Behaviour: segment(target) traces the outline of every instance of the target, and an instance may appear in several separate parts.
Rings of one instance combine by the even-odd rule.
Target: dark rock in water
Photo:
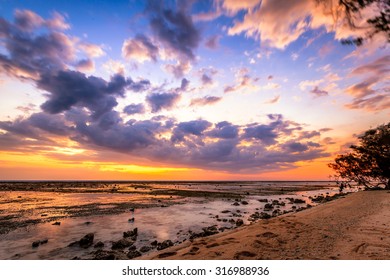
[[[41,217],[45,217],[49,215],[47,214],[41,214]]]
[[[295,199],[291,202],[298,204],[305,203],[305,201],[301,199]]]
[[[55,225],[60,226],[61,224],[61,222],[55,222],[51,225]]]
[[[264,202],[267,203],[268,201],[268,199],[261,199],[257,200],[260,202]]]
[[[296,206],[292,206],[292,209],[296,209],[297,207]]]
[[[271,218],[271,215],[267,214],[269,213],[261,212],[260,215],[260,219],[267,219]]]
[[[129,210],[130,212],[134,212],[136,210],[134,208],[130,208]]]
[[[134,242],[137,238],[138,234],[138,228],[133,228],[135,229],[125,232],[123,232],[123,237],[126,238],[131,238]]]
[[[94,238],[94,234],[92,233],[88,233],[88,234],[84,236],[84,237],[79,240],[79,246],[83,248],[87,248],[91,246],[93,243]]]
[[[246,205],[249,203],[246,201],[242,201],[241,204]]]
[[[141,247],[139,251],[142,253],[145,253],[151,250],[152,248],[148,246],[145,246]]]
[[[312,201],[315,202],[319,203],[324,201],[325,199],[325,197],[320,195],[321,196],[319,196],[315,198],[311,198]]]
[[[280,215],[281,212],[280,209],[277,209],[273,211],[272,214],[274,216]]]
[[[158,245],[158,241],[156,240],[152,242],[151,241],[151,246],[156,247]]]
[[[231,205],[235,206],[239,206],[240,204],[237,202],[235,202]]]
[[[94,248],[100,248],[104,247],[104,243],[101,241],[97,242],[94,246]]]
[[[231,219],[227,221],[234,224],[235,222],[235,220],[234,219]]]
[[[236,226],[239,227],[243,225],[244,223],[242,219],[237,219],[236,222]]]
[[[88,221],[83,224],[88,225],[92,224],[92,222]]]
[[[225,210],[221,211],[221,213],[229,213],[231,211],[229,210]]]
[[[32,243],[32,247],[35,248],[43,244],[44,244],[48,243],[48,239],[44,239],[42,240],[35,241]]]
[[[266,205],[265,203],[264,210],[265,211],[271,211],[274,207],[272,204],[268,203]]]
[[[173,246],[173,242],[170,240],[166,240],[160,243],[158,243],[157,248],[157,250],[162,250],[167,248]]]
[[[125,238],[122,239],[115,242],[113,242],[111,249],[114,250],[122,250],[133,245],[134,242],[131,241]]]
[[[133,259],[141,256],[142,254],[138,251],[132,251],[128,252],[127,256],[129,259]]]
[[[94,252],[94,260],[126,260],[128,259],[126,255],[122,252],[118,251],[109,251],[101,250],[101,249]]]
[[[135,218],[132,218],[128,219],[128,222],[133,223],[135,220]]]

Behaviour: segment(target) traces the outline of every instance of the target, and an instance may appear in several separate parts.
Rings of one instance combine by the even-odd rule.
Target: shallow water
[[[309,197],[337,193],[338,189],[323,183],[324,189],[294,192],[294,194],[262,195],[253,190],[259,185],[231,186],[216,186],[211,184],[185,185],[185,188],[219,191],[233,190],[251,193],[238,201],[238,206],[233,205],[235,198],[212,198],[196,197],[176,199],[179,203],[165,207],[136,208],[134,212],[127,210],[121,213],[75,217],[69,217],[55,210],[90,205],[97,207],[110,207],[110,203],[132,202],[147,206],[156,201],[156,197],[145,194],[89,193],[20,192],[16,191],[1,192],[0,202],[11,201],[7,203],[0,203],[0,215],[14,215],[17,219],[38,218],[47,214],[50,221],[18,228],[6,234],[0,235],[0,259],[53,259],[92,258],[91,252],[96,250],[93,246],[87,249],[83,249],[76,246],[68,247],[70,243],[78,240],[88,233],[95,233],[94,244],[101,240],[105,245],[104,250],[110,250],[113,241],[121,239],[124,232],[138,227],[138,238],[135,244],[137,248],[148,245],[155,240],[161,242],[168,239],[176,243],[189,239],[191,232],[201,232],[204,227],[215,225],[219,228],[233,228],[236,224],[228,220],[242,219],[245,224],[249,224],[248,218],[254,213],[263,211],[265,202],[259,202],[259,198],[284,202],[286,206],[278,206],[281,211],[291,211],[294,206],[298,208],[307,204],[292,204],[288,198],[299,198],[311,205],[315,205]],[[36,248],[32,248],[33,241],[48,239],[47,243]],[[283,182],[275,185],[285,188],[292,187]],[[53,225],[54,221],[61,222],[61,226]],[[134,222],[129,222],[130,218],[134,218]],[[167,196],[166,199],[175,199]]]

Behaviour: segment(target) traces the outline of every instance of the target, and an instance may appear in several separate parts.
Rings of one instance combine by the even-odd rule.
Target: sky
[[[347,24],[334,0],[326,0],[319,4],[314,0],[262,0],[145,1],[127,0],[104,1],[100,0],[88,1],[0,0],[0,180],[327,180],[332,173],[327,166],[338,154],[346,152],[363,131],[388,122],[390,114],[389,76],[390,55],[387,40],[382,34],[377,34],[359,47],[341,44],[341,40],[362,35],[369,29],[364,22],[376,7],[370,7],[362,11],[356,22],[363,28],[353,29]]]

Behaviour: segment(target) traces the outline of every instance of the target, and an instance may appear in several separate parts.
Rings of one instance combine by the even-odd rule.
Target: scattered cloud
[[[274,104],[278,103],[280,99],[280,95],[279,95],[277,96],[276,96],[273,98],[265,102],[267,104]]]
[[[222,97],[212,96],[204,96],[206,97],[199,98],[195,98],[191,100],[190,106],[200,106],[211,105],[216,103],[222,100]]]
[[[220,37],[219,35],[215,35],[210,37],[206,40],[205,45],[205,46],[209,48],[210,49],[217,49],[219,45],[219,41]]]
[[[164,109],[170,109],[179,101],[180,97],[180,95],[175,93],[153,93],[149,95],[148,95],[146,99],[147,102],[151,108],[151,111],[154,113],[158,112]]]
[[[145,113],[145,109],[143,104],[141,103],[139,104],[131,104],[126,106],[123,110],[124,113],[128,115],[141,114]]]
[[[128,39],[123,43],[122,50],[122,56],[128,60],[134,60],[138,62],[142,63],[146,61],[156,61],[159,56],[159,50],[157,46],[150,41],[146,36],[138,34],[132,39]]]
[[[390,69],[390,55],[385,55],[373,61],[360,66],[352,70],[351,75],[353,77],[359,76],[363,80],[346,88],[345,92],[353,97],[352,103],[346,105],[347,108],[352,109],[364,109],[370,111],[378,111],[386,109],[390,107],[390,99],[389,95],[390,89],[388,84]]]

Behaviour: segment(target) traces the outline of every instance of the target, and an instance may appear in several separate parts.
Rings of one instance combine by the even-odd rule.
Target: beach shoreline
[[[325,203],[304,211],[283,215],[267,220],[260,220],[253,224],[215,235],[189,241],[177,246],[143,256],[139,259],[205,259],[209,260],[216,259],[264,259],[277,260],[296,259],[314,260],[318,259],[325,260],[334,260],[338,259],[349,260],[390,260],[390,237],[387,233],[390,226],[390,191],[369,191],[359,192]]]

